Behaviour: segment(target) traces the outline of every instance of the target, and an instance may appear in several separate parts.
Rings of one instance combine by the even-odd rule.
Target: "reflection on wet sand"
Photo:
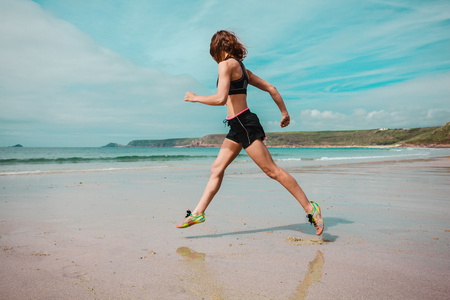
[[[191,292],[193,296],[203,298],[220,299],[224,299],[222,286],[220,284],[212,275],[208,270],[205,262],[206,254],[197,252],[187,247],[181,247],[176,250],[177,254],[184,258],[183,263],[185,264],[187,269],[186,276],[181,280],[184,284],[186,290]],[[325,262],[324,257],[322,252],[318,250],[315,259],[309,262],[308,269],[303,280],[297,287],[294,294],[289,299],[306,299],[310,286],[316,282],[321,282],[322,274],[322,268]]]
[[[322,268],[325,262],[322,252],[318,250],[315,259],[309,262],[308,270],[305,275],[304,279],[299,285],[296,290],[296,293],[290,299],[305,299],[308,293],[309,287],[315,282],[321,282],[322,272]]]
[[[206,256],[206,254],[196,252],[187,247],[181,247],[176,250],[176,253],[182,256],[188,260],[191,261],[204,261]]]
[[[223,290],[219,283],[209,272],[205,262],[206,253],[199,253],[187,247],[181,247],[176,250],[176,253],[185,258],[183,262],[185,263],[187,269],[186,276],[182,280],[184,283],[186,290],[188,290],[196,297],[216,299],[223,299]]]

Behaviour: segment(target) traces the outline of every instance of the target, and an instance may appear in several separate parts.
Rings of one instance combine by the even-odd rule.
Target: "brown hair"
[[[229,31],[221,30],[216,32],[213,36],[211,40],[210,47],[210,53],[214,60],[219,63],[229,57],[233,57],[241,61],[246,57],[247,51],[246,47],[242,44],[234,33]],[[225,58],[225,52],[229,54]]]

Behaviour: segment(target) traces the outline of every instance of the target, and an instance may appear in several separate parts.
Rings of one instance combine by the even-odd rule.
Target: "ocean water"
[[[0,176],[54,173],[63,172],[95,172],[131,169],[174,168],[189,168],[212,164],[219,152],[219,148],[138,148],[133,147],[103,148],[24,148],[0,147]],[[365,148],[268,148],[275,161],[285,164],[307,165],[330,164],[349,162],[413,159],[450,156],[450,149],[406,148],[383,149]],[[239,163],[253,163],[243,150],[236,160]]]

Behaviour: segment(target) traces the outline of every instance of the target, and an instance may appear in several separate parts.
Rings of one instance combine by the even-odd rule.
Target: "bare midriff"
[[[226,102],[228,114],[227,119],[230,119],[241,113],[245,110],[248,109],[246,98],[247,95],[243,94],[238,94],[234,95],[229,95],[228,97],[227,104]]]

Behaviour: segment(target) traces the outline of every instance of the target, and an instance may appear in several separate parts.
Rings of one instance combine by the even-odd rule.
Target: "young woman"
[[[188,102],[198,102],[208,105],[221,106],[226,105],[228,111],[227,122],[230,128],[217,157],[211,168],[211,175],[203,194],[197,206],[193,212],[187,211],[187,215],[184,221],[176,225],[177,228],[183,228],[206,221],[204,212],[221,186],[225,170],[228,166],[238,155],[243,147],[251,158],[269,177],[278,181],[290,192],[301,205],[307,214],[310,222],[315,226],[317,235],[322,234],[324,227],[319,204],[309,201],[295,179],[287,172],[275,164],[268,149],[264,144],[265,134],[257,116],[248,109],[246,97],[248,84],[267,92],[268,92],[280,110],[282,116],[280,124],[282,128],[289,125],[290,118],[282,98],[277,89],[266,81],[260,78],[245,68],[242,62],[247,53],[245,46],[240,42],[234,33],[222,30],[215,33],[211,40],[210,47],[210,54],[218,64],[218,70],[219,76],[217,84],[217,93],[209,96],[199,96],[190,92],[186,93],[184,100]]]

